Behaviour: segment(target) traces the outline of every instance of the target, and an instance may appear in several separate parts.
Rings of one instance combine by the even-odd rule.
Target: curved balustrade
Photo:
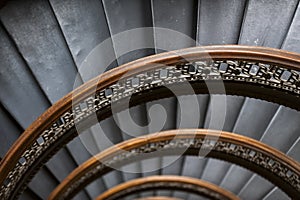
[[[126,164],[152,157],[166,155],[181,155],[181,154],[198,156],[204,153],[207,157],[211,157],[220,159],[240,165],[253,171],[265,178],[279,187],[291,197],[295,198],[299,195],[300,189],[300,166],[297,162],[280,152],[264,144],[250,138],[236,134],[218,131],[199,129],[179,129],[177,130],[167,131],[144,136],[125,141],[104,151],[82,164],[69,175],[51,194],[49,199],[69,199],[94,180],[113,170],[113,168],[123,166]]]
[[[32,124],[16,142],[1,162],[0,169],[0,180],[1,184],[0,195],[1,199],[15,198],[22,191],[33,176],[42,165],[64,145],[78,135],[74,124],[79,124],[82,129],[89,127],[96,121],[89,120],[92,114],[96,113],[100,121],[111,115],[111,103],[118,102],[119,110],[125,109],[123,103],[131,96],[131,106],[137,105],[141,102],[146,102],[175,95],[163,86],[172,87],[182,95],[190,93],[180,87],[183,81],[190,83],[196,93],[208,93],[205,81],[210,81],[210,84],[214,84],[216,80],[223,80],[227,94],[239,95],[253,97],[282,104],[300,110],[299,98],[300,90],[300,55],[284,51],[266,48],[241,46],[210,46],[208,47],[197,47],[159,54],[132,62],[111,70],[88,82],[63,98],[49,109]],[[220,88],[214,87],[209,93],[224,93]]]
[[[239,198],[233,194],[213,184],[201,180],[188,177],[176,176],[151,176],[149,177],[141,178],[126,182],[115,187],[109,190],[97,197],[97,200],[116,200],[127,196],[134,193],[143,191],[159,189],[163,189],[190,192],[198,195],[207,197],[211,199],[220,200],[238,200]]]

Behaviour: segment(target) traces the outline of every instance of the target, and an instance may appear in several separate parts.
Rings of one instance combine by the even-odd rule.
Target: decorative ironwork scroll
[[[172,96],[171,92],[163,86],[172,86],[185,95],[186,91],[180,89],[181,81],[189,81],[196,93],[208,93],[205,81],[223,80],[227,94],[247,96],[278,103],[300,110],[299,98],[300,82],[300,55],[273,49],[256,47],[236,46],[209,46],[211,47],[192,48],[159,54],[132,62],[111,70],[88,82],[60,100],[36,120],[21,136],[1,161],[0,166],[0,199],[16,198],[23,190],[39,168],[61,148],[77,135],[75,124],[80,124],[83,129],[92,126],[94,122],[88,119],[92,115],[97,113],[100,121],[111,115],[111,103],[120,102],[120,110],[124,109],[121,102],[132,95],[131,106],[137,105],[141,102],[145,102]],[[213,93],[220,93],[219,88],[214,89]]]
[[[210,199],[221,200],[238,200],[239,198],[230,192],[215,185],[205,181],[189,177],[177,176],[149,176],[151,177],[146,177],[132,180],[119,185],[115,187],[110,189],[97,197],[97,200],[115,200],[123,198],[128,196],[128,195],[143,191],[154,190],[159,189],[159,190],[163,189],[188,192],[207,197]]]
[[[130,163],[159,155],[176,155],[183,152],[179,151],[184,149],[186,155],[190,155],[199,156],[199,153],[208,153],[206,156],[220,159],[240,165],[253,171],[265,178],[279,187],[291,197],[296,198],[300,192],[300,164],[282,153],[264,144],[250,138],[232,133],[209,130],[201,129],[177,129],[179,130],[168,131],[152,134],[145,136],[136,138],[123,142],[104,151],[82,164],[69,175],[51,194],[49,199],[53,200],[58,199],[68,199],[73,196],[91,182],[112,170],[112,168],[118,167]]]

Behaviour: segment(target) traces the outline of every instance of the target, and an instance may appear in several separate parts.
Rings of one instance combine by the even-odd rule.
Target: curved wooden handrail
[[[177,176],[166,176],[150,176],[132,180],[116,186],[110,189],[102,194],[95,199],[100,200],[115,200],[126,197],[131,194],[133,194],[137,192],[153,190],[158,189],[165,189],[170,190],[190,192],[198,195],[207,197],[211,199],[220,200],[236,200],[240,199],[237,196],[230,192],[211,183],[201,180],[189,177]]]
[[[49,196],[49,200],[61,199],[68,199],[73,196],[91,182],[96,179],[112,170],[112,167],[122,166],[129,163],[155,156],[184,154],[198,156],[201,148],[206,154],[209,149],[207,156],[220,159],[240,165],[253,171],[265,178],[279,187],[291,197],[294,198],[298,197],[300,190],[300,164],[279,151],[253,139],[232,133],[201,129],[180,129],[152,134],[125,141],[106,150],[93,157],[78,167],[67,177],[61,183]],[[185,151],[178,151],[183,149]]]
[[[223,73],[221,77],[228,77],[224,81],[228,94],[241,95],[264,99],[270,101],[277,102],[295,109],[300,110],[299,97],[300,86],[299,75],[292,70],[300,71],[300,55],[295,53],[274,49],[259,47],[239,46],[230,45],[226,46],[217,46],[199,47],[191,48],[164,53],[140,59],[111,70],[86,83],[61,99],[37,119],[33,124],[29,126],[0,162],[0,198],[14,198],[22,189],[38,169],[44,163],[64,145],[77,136],[74,124],[74,114],[72,110],[72,105],[77,105],[81,103],[86,103],[87,99],[94,97],[93,102],[95,112],[103,117],[109,116],[109,104],[103,107],[99,108],[94,92],[102,93],[106,88],[112,87],[120,78],[124,79],[133,77],[141,73],[160,69],[164,65],[171,66],[180,65],[180,66],[196,61],[208,59],[212,59],[218,61],[237,60],[243,62],[270,64],[277,69],[276,66],[285,70],[288,74],[293,76],[293,84],[288,81],[279,80],[281,75],[272,71],[280,83],[270,84],[263,80],[254,83],[251,75],[249,80],[242,81],[242,80],[235,81],[236,74],[229,74]],[[162,98],[173,95],[169,93],[159,92],[160,95],[147,91],[145,94],[137,96],[133,105],[138,104],[141,100],[146,101],[150,101],[156,98]],[[197,93],[206,93],[204,80],[194,80],[186,79],[196,85],[195,86]],[[91,125],[88,119],[89,114],[85,113],[80,123],[85,124],[85,128]],[[43,137],[45,141],[44,145],[37,146],[36,141],[39,137]],[[26,160],[25,167],[20,165],[18,161],[22,158]],[[270,79],[268,72],[266,77],[261,77],[261,79]],[[64,121],[62,124],[57,121],[64,117]],[[152,88],[153,91],[163,88]],[[180,69],[184,73],[185,68]]]

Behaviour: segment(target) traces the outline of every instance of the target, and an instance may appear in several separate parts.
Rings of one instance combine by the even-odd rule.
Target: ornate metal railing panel
[[[300,68],[300,56],[289,52],[265,48],[234,46],[213,46],[204,48],[192,48],[165,53],[138,60],[109,71],[90,81],[66,96],[49,109],[30,126],[13,146],[1,162],[0,169],[0,197],[6,199],[15,197],[21,192],[38,169],[65,144],[78,135],[75,129],[75,123],[81,125],[76,127],[84,129],[96,123],[88,118],[96,112],[100,120],[111,115],[111,103],[118,102],[119,110],[124,109],[122,103],[132,95],[131,107],[140,103],[175,95],[163,86],[171,86],[182,94],[190,94],[185,90],[181,90],[181,82],[189,82],[192,86],[196,93],[208,93],[205,81],[209,81],[213,84],[217,80],[223,80],[227,94],[240,95],[258,98],[278,103],[300,110],[299,98],[300,82],[299,74]],[[224,93],[215,87],[210,93]]]
[[[115,200],[123,198],[128,196],[131,194],[143,191],[161,189],[171,190],[182,191],[193,193],[198,195],[207,197],[211,199],[220,200],[238,200],[239,198],[230,192],[215,185],[205,181],[189,177],[177,176],[151,176],[132,180],[119,185],[112,188],[97,197],[97,200]]]
[[[166,155],[182,155],[180,154],[199,156],[205,154],[206,156],[220,159],[240,165],[253,171],[272,182],[288,194],[292,198],[298,197],[300,192],[300,164],[295,161],[284,154],[264,144],[250,138],[236,134],[218,131],[199,129],[180,129],[176,130],[152,134],[146,136],[140,137],[125,141],[102,152],[84,163],[72,172],[51,194],[49,199],[68,199],[73,196],[91,182],[112,170],[123,165],[152,157]]]

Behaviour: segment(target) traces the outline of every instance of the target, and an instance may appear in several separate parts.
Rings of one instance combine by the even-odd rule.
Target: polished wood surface
[[[73,105],[90,96],[96,91],[102,90],[116,82],[122,77],[126,77],[152,69],[160,68],[162,64],[165,65],[172,65],[180,63],[196,61],[200,59],[239,59],[252,61],[273,63],[277,65],[284,66],[289,69],[300,71],[300,55],[295,53],[269,48],[244,46],[227,45],[223,46],[217,46],[197,47],[173,51],[151,56],[131,62],[109,71],[86,83],[67,95],[56,103],[37,119],[34,123],[29,126],[8,152],[4,158],[0,161],[0,183],[3,184],[8,175],[15,167],[24,152],[30,148],[40,135],[63,115],[67,111],[71,109]],[[276,102],[278,99],[278,103],[285,102],[287,106],[300,110],[299,98],[281,91],[273,90],[266,90],[266,94],[264,94],[264,88],[258,87],[263,89],[254,97],[265,99]],[[35,172],[54,154],[65,144],[73,138],[77,136],[75,132],[66,138],[62,137],[57,143],[61,143],[57,147],[44,153],[44,158],[41,159],[40,164],[37,163],[35,170],[30,167],[27,168]],[[257,93],[250,86],[255,84],[249,84],[245,83],[236,85],[228,84],[233,87],[227,91],[233,94],[247,96],[247,88],[249,85],[249,92],[253,94]],[[27,179],[21,179],[27,182]],[[277,95],[275,99],[273,95]],[[33,175],[27,175],[30,177]]]
[[[147,190],[160,189],[182,191],[189,192],[197,194],[203,196],[205,196],[211,199],[225,199],[238,200],[239,198],[230,192],[215,185],[205,181],[189,177],[177,176],[149,176],[151,177],[146,177],[132,180],[119,185],[112,188],[97,197],[97,200],[116,200],[127,196],[134,193]],[[192,186],[195,189],[188,189]],[[151,185],[146,188],[142,188],[147,186],[147,185]],[[122,195],[119,194],[122,193]]]
[[[198,139],[228,142],[228,146],[229,150],[227,153],[217,152],[217,150],[213,149],[205,156],[217,158],[237,164],[247,168],[257,173],[273,183],[284,191],[294,199],[299,193],[296,188],[291,187],[290,183],[274,173],[280,174],[285,172],[272,171],[273,169],[269,170],[262,168],[271,160],[280,164],[281,168],[285,168],[288,167],[296,173],[295,176],[300,177],[300,164],[279,151],[271,147],[253,139],[241,135],[220,131],[200,129],[177,129],[179,130],[174,130],[151,134],[125,141],[106,150],[98,154],[87,161],[74,170],[49,196],[50,200],[65,198],[70,198],[91,182],[97,178],[112,170],[108,167],[104,168],[103,171],[98,171],[86,178],[86,174],[91,174],[100,165],[110,160],[113,160],[126,151],[138,148],[148,144],[161,143],[175,139],[191,140]],[[195,150],[188,147],[184,154],[190,155],[199,156],[199,151],[202,146],[198,146]],[[251,154],[251,151],[255,151],[259,158],[247,162],[247,154]],[[178,154],[176,146],[175,145],[167,155]],[[132,163],[146,158],[145,154],[141,157],[137,158],[133,158]],[[249,149],[248,153],[241,153],[242,148],[247,148]],[[159,155],[164,155],[163,149],[158,149]],[[231,152],[230,148],[234,144],[234,148]],[[261,155],[266,155],[262,159]],[[265,159],[267,163],[263,163]],[[238,150],[237,153],[233,151]]]

